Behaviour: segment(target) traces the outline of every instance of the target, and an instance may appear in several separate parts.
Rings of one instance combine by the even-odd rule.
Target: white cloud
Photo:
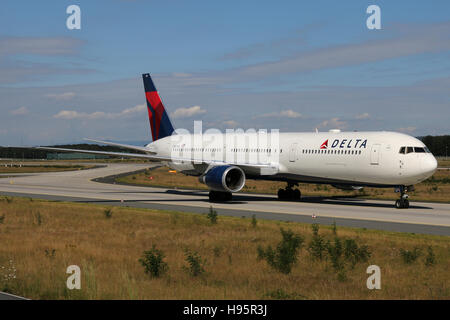
[[[281,111],[280,114],[281,117],[296,118],[300,118],[302,115],[299,113],[292,110],[283,110],[285,111]]]
[[[75,95],[75,93],[73,92],[64,92],[66,93],[54,94],[46,94],[45,96],[52,99],[59,100],[68,100],[72,99]]]
[[[11,110],[10,113],[12,115],[24,115],[28,114],[29,110],[25,107],[23,106],[17,109]]]
[[[100,117],[102,117],[106,114],[103,112],[95,112],[90,114],[71,110],[62,110],[57,114],[53,116],[54,118],[59,119],[63,119],[67,120],[72,119],[94,119]]]
[[[71,55],[77,53],[82,45],[86,43],[84,40],[77,39],[70,37],[0,37],[0,56],[4,55],[23,54],[55,55]]]
[[[114,119],[140,113],[146,110],[146,105],[137,105],[134,107],[125,109],[118,113],[107,113],[100,111],[98,111],[91,113],[80,112],[72,110],[63,110],[52,117],[59,119],[63,119],[67,120],[76,119],[90,120],[97,119]]]
[[[361,120],[368,119],[370,118],[370,114],[368,113],[364,113],[362,114],[357,115],[356,114],[355,119]]]
[[[338,118],[331,118],[333,119],[326,120],[317,125],[317,128],[339,129],[343,129],[347,128],[348,124],[344,121],[342,121]]]
[[[191,107],[183,108],[179,108],[175,110],[175,111],[171,113],[171,117],[176,118],[187,118],[192,117],[192,116],[206,113],[206,110],[203,109],[199,106],[193,106]]]
[[[397,130],[404,133],[411,133],[415,131],[416,129],[416,127],[415,127],[409,126],[411,127],[399,128]]]
[[[137,113],[139,113],[144,111],[148,108],[144,105],[136,105],[135,107],[124,109],[120,114],[119,112],[119,116],[132,114]]]
[[[287,118],[298,118],[302,117],[302,114],[299,113],[290,109],[286,110],[283,110],[279,112],[275,112],[263,114],[253,117],[256,118],[268,118],[273,117],[282,118],[280,117]]]

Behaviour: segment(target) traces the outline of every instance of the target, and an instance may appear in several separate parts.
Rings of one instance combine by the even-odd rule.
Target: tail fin
[[[147,103],[148,111],[149,118],[153,141],[169,136],[173,133],[174,129],[172,125],[168,115],[151,78],[150,74],[142,74],[143,79]]]

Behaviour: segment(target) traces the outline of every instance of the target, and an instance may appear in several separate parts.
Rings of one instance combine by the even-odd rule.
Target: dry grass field
[[[187,176],[180,173],[175,173],[165,166],[160,168],[118,178],[117,182],[140,185],[156,186],[172,188],[200,189],[204,190],[208,189],[205,185],[199,182],[197,177]],[[414,186],[416,190],[408,193],[412,201],[427,201],[450,202],[450,168],[443,170],[437,170],[435,174],[427,180]],[[299,186],[303,196],[357,196],[365,198],[375,199],[396,200],[399,195],[394,192],[393,188],[365,188],[359,191],[347,191],[337,189],[329,185],[311,184],[300,184]],[[277,194],[278,189],[286,187],[286,183],[266,181],[247,180],[242,192],[247,192],[271,194]]]
[[[68,171],[89,169],[95,167],[95,165],[89,165],[55,164],[50,163],[46,164],[15,164],[11,166],[11,164],[4,163],[0,163],[0,173],[26,173],[49,172],[55,172]]]
[[[105,213],[110,207],[99,205],[45,201],[22,198],[0,197],[0,290],[35,299],[450,299],[450,237],[395,233],[337,227],[337,235],[341,240],[354,239],[360,246],[367,245],[371,254],[369,260],[358,264],[352,269],[348,262],[344,262],[344,276],[340,278],[327,257],[322,261],[313,259],[307,248],[312,238],[311,225],[305,224],[260,220],[256,217],[256,227],[249,218],[218,217],[217,224],[212,224],[206,215],[175,212],[114,207],[109,218]],[[276,246],[281,239],[280,227],[300,235],[305,240],[291,273],[283,274],[273,269],[263,260],[257,260],[257,246]],[[153,245],[164,252],[169,270],[159,278],[151,278],[138,261],[144,251],[151,249]],[[185,249],[195,251],[206,261],[204,274],[193,276],[186,271]],[[381,290],[368,290],[366,268],[373,263],[381,268]],[[78,265],[81,269],[81,290],[68,290],[66,268],[70,265]],[[402,258],[402,250],[412,250],[419,247],[421,254],[415,262],[407,265]],[[319,235],[333,243],[334,235],[330,226],[320,226]],[[425,266],[429,246],[434,254],[434,265]]]

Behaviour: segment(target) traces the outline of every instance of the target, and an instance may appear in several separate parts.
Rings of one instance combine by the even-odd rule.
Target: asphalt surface
[[[92,179],[142,170],[155,165],[149,164],[135,164],[110,164],[102,168],[66,172],[36,173],[11,176],[7,174],[0,174],[0,195],[21,196],[53,200],[68,201],[170,210],[199,213],[206,213],[211,205],[221,215],[244,217],[251,217],[254,213],[258,219],[267,219],[325,224],[335,223],[339,226],[345,226],[403,232],[443,235],[450,236],[450,203],[434,203],[416,202],[411,198],[410,209],[395,209],[393,201],[366,200],[358,198],[341,198],[309,197],[303,198],[301,202],[278,201],[275,195],[233,194],[233,201],[226,203],[209,203],[206,191],[186,190],[132,186],[97,182]],[[114,179],[98,179],[109,181]]]
[[[0,300],[4,301],[5,300],[30,300],[28,299],[14,295],[8,293],[0,292]]]

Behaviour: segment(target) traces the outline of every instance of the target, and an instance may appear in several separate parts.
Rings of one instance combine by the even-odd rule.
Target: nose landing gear
[[[281,200],[300,200],[301,198],[301,193],[299,189],[293,189],[294,186],[298,186],[298,183],[288,183],[285,189],[279,189],[278,192],[278,199]]]
[[[395,205],[396,208],[399,209],[404,209],[409,208],[409,204],[408,195],[405,193],[408,191],[408,187],[404,186],[400,186],[399,190],[400,194],[400,199],[396,200]]]

